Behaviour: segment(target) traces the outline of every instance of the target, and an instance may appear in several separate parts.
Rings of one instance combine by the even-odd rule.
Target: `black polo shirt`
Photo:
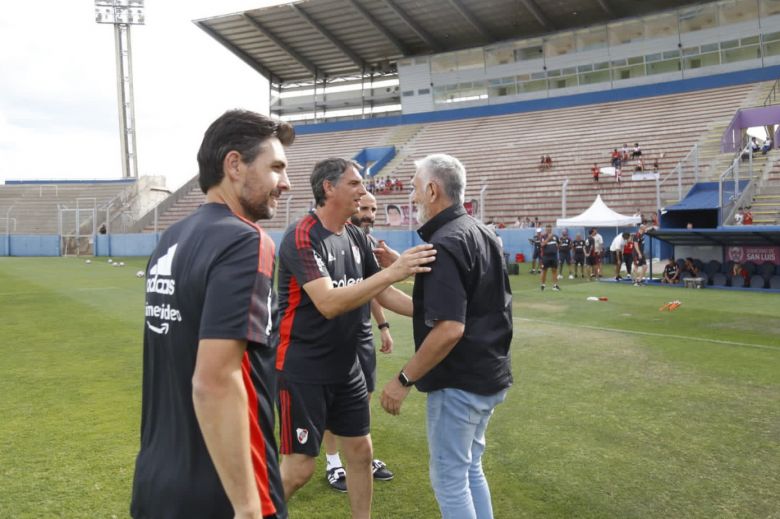
[[[483,395],[494,394],[512,385],[511,364],[509,350],[513,334],[512,312],[512,294],[501,248],[494,233],[466,213],[462,205],[456,204],[438,214],[419,229],[418,233],[423,240],[434,245],[437,253],[431,272],[416,275],[413,292],[414,309],[413,324],[416,351],[420,347],[436,321],[443,320],[455,321],[466,324],[462,338],[442,361],[416,383],[418,390],[425,392],[446,388],[455,388]]]

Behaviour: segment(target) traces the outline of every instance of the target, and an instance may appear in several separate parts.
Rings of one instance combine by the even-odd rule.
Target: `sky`
[[[37,0],[33,2],[9,2],[0,13],[0,182],[10,179],[114,179],[122,177],[120,150],[113,26],[95,23],[93,0]],[[265,79],[191,22],[192,20],[281,3],[285,0],[146,0],[146,24],[131,29],[139,175],[163,175],[172,191],[197,174],[196,154],[205,129],[217,117],[230,108],[243,108],[268,113],[268,86]]]

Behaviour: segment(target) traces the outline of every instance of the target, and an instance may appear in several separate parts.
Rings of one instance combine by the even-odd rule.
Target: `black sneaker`
[[[330,487],[335,490],[343,493],[347,492],[346,477],[346,473],[344,467],[336,467],[326,471],[326,479]]]
[[[380,460],[376,459],[372,461],[372,467],[373,477],[375,480],[386,481],[393,479],[394,473],[388,470],[385,463]]]
[[[559,286],[556,284],[555,284],[552,289],[554,291],[559,291],[561,290]]]
[[[540,286],[540,290],[543,291],[545,290],[545,285],[543,284],[541,285]]]

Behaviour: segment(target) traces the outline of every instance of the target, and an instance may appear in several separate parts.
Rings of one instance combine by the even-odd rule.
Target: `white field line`
[[[705,342],[730,346],[737,346],[778,351],[780,351],[780,347],[774,346],[709,338],[650,332],[602,327],[578,324],[566,323],[568,327],[587,329],[597,331],[627,334],[665,338],[694,341]],[[560,322],[545,320],[513,317],[513,320],[526,322],[547,324],[548,325],[561,326]]]

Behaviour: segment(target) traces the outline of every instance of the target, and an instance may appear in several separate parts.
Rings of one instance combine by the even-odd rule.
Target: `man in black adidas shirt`
[[[410,298],[390,285],[416,273],[428,272],[435,255],[430,245],[421,245],[408,250],[386,269],[380,270],[365,234],[347,221],[358,209],[361,197],[366,193],[356,163],[341,159],[326,159],[316,164],[310,180],[316,204],[313,211],[287,229],[280,245],[279,285],[281,322],[276,367],[280,374],[278,402],[281,427],[282,479],[287,499],[311,478],[325,428],[338,436],[348,467],[346,479],[353,519],[369,519],[372,494],[372,455],[368,401],[365,381],[356,354],[363,322],[364,307],[375,297],[383,307],[404,315],[412,316],[412,303]]]
[[[146,291],[141,442],[134,475],[131,514],[134,518],[287,518],[274,438],[275,354],[275,327],[272,319],[274,244],[254,221],[272,218],[282,191],[290,190],[284,146],[292,143],[295,133],[290,125],[250,112],[233,110],[218,118],[206,131],[198,156],[200,187],[206,195],[206,203],[165,232],[150,259],[146,274]]]

